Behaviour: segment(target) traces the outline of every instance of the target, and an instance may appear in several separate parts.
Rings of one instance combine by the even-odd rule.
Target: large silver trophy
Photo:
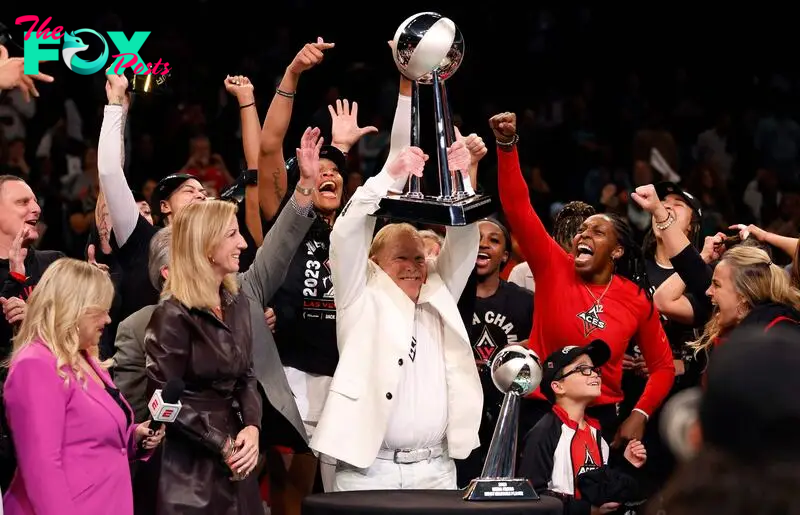
[[[521,345],[509,345],[500,350],[491,363],[491,377],[496,387],[505,394],[501,409],[480,478],[472,479],[463,499],[474,501],[510,500],[514,499],[529,500],[539,498],[528,479],[515,477],[519,411],[520,398],[529,394],[537,388],[543,377],[537,354]]]
[[[413,175],[409,180],[407,192],[402,195],[382,199],[378,216],[439,225],[467,225],[489,215],[494,211],[490,197],[475,194],[470,184],[465,187],[462,171],[449,169],[446,150],[456,139],[444,81],[452,76],[461,64],[464,54],[464,40],[460,31],[453,21],[436,13],[427,12],[412,15],[400,25],[394,37],[394,60],[400,72],[412,82],[411,146],[420,146],[419,84],[432,85],[435,113],[439,191],[434,194],[426,194],[422,192],[419,178]]]

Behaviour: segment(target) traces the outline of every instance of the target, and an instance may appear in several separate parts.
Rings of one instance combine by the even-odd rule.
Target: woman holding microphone
[[[133,503],[129,459],[146,459],[163,437],[163,429],[156,433],[149,429],[149,422],[133,425],[133,411],[116,388],[107,372],[97,359],[99,338],[110,319],[108,313],[115,291],[108,274],[89,263],[63,258],[49,266],[28,300],[27,314],[15,339],[4,394],[7,416],[18,460],[17,472],[4,499],[5,513],[13,515],[78,515],[113,512],[117,515],[133,515]]]

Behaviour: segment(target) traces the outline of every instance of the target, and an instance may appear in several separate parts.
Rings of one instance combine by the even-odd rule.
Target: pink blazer
[[[93,515],[98,514],[133,515],[133,500],[129,462],[136,454],[134,433],[135,425],[128,425],[123,411],[107,391],[90,378],[86,378],[85,387],[70,373],[68,386],[57,373],[55,357],[40,340],[25,347],[11,364],[4,391],[7,418],[10,426],[18,461],[17,473],[4,497],[5,515]],[[106,384],[114,386],[110,376],[93,362],[93,368]]]

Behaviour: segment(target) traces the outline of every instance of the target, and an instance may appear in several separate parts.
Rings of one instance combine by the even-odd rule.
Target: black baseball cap
[[[764,331],[764,327],[737,327],[725,342],[713,351],[709,361],[706,388],[700,406],[700,418],[704,442],[735,455],[750,459],[764,458],[770,461],[783,458],[800,459],[800,441],[797,437],[797,429],[800,424],[800,364],[800,326],[787,322]]]
[[[695,213],[696,213],[697,217],[702,217],[702,210],[701,205],[697,198],[690,193],[686,191],[676,184],[672,182],[663,181],[658,183],[654,186],[659,199],[664,200],[668,195],[672,194],[680,196]]]
[[[573,362],[582,355],[586,355],[590,357],[594,366],[600,367],[609,360],[611,354],[609,346],[602,340],[597,339],[584,346],[567,346],[552,353],[544,362],[542,368],[542,379],[540,385],[540,391],[551,403],[555,403],[555,394],[552,389],[551,383],[557,380],[560,373],[564,368]]]
[[[194,175],[183,173],[177,173],[167,176],[160,180],[156,186],[152,195],[152,204],[160,214],[160,203],[162,200],[166,200],[185,182],[190,179],[198,179]]]

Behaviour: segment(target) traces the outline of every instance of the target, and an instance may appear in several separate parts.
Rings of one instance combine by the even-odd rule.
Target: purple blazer
[[[136,456],[134,425],[128,425],[124,412],[107,391],[90,378],[86,378],[85,387],[68,371],[70,379],[68,386],[57,373],[55,355],[40,341],[34,341],[20,352],[11,364],[4,391],[6,414],[11,431],[18,462],[17,471],[4,498],[5,515],[84,515],[106,513],[117,515],[133,515],[133,500],[129,461]],[[113,386],[110,375],[89,359],[97,374],[108,385]]]

